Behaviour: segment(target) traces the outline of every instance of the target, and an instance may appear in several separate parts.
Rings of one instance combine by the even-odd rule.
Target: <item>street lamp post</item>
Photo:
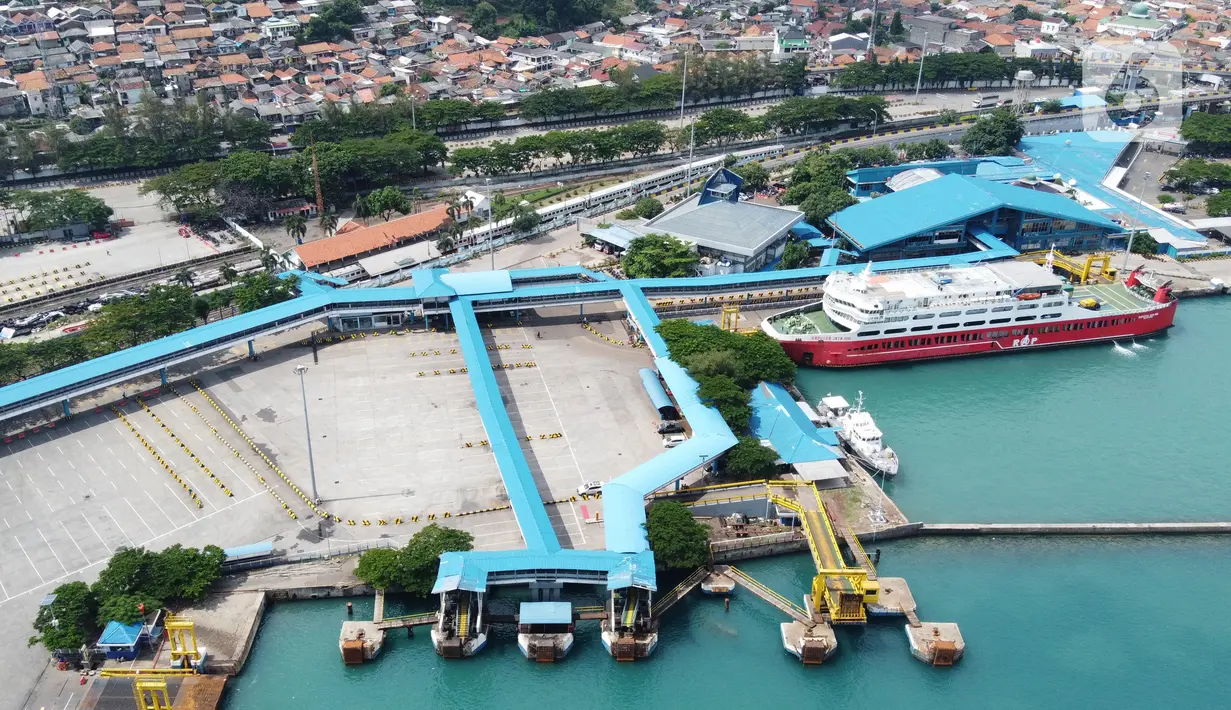
[[[307,442],[307,449],[309,461],[312,498],[315,503],[319,503],[320,499],[317,491],[315,470],[312,449],[311,437],[307,406],[306,387],[304,376],[309,369],[306,365],[300,364],[295,367],[293,371],[299,376],[301,383],[301,393],[303,400],[303,404],[305,424],[305,430]]]
[[[926,56],[926,52],[928,44],[928,34],[925,33],[924,42],[922,48],[915,91],[915,102],[917,105],[921,84],[921,80],[924,61]]]
[[[490,177],[485,178],[485,189],[488,202],[488,233],[489,249],[491,261],[491,270],[495,272],[494,249],[493,211],[493,204],[490,183]]]
[[[1140,215],[1143,202],[1143,195],[1145,186],[1152,174],[1148,171],[1144,173],[1144,177],[1139,188],[1138,203],[1134,220],[1134,225],[1129,237],[1121,269],[1126,270],[1128,266],[1128,260],[1131,253],[1136,232],[1140,223]]]

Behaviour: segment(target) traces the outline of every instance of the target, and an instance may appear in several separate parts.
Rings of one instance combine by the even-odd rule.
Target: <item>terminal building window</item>
[[[399,327],[402,323],[402,313],[376,314],[369,316],[343,317],[339,319],[342,332]]]

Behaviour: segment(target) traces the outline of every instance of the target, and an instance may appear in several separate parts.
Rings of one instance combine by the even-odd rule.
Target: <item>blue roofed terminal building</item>
[[[862,202],[831,216],[824,226],[840,250],[840,263],[962,255],[1004,246],[1023,253],[1055,247],[1066,254],[1121,249],[1132,226],[1148,230],[1160,244],[1204,245],[1205,241],[1187,222],[1150,205],[1142,205],[1120,186],[1140,146],[1132,141],[1133,132],[1101,131],[1026,137],[1018,144],[1019,155],[922,162],[848,170],[848,190]]]

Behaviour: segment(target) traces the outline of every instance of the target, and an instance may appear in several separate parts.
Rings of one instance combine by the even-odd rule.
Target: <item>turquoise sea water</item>
[[[617,664],[602,650],[596,621],[579,625],[575,649],[563,663],[539,666],[521,657],[511,632],[497,632],[478,658],[448,663],[435,656],[425,631],[410,639],[395,632],[380,660],[355,669],[342,666],[337,643],[344,601],[278,603],[267,615],[249,665],[229,686],[226,708],[584,708],[760,707],[788,703],[800,709],[832,705],[928,708],[1145,707],[1217,708],[1231,706],[1231,622],[1220,601],[1231,582],[1231,542],[1224,538],[1006,539],[922,539],[883,544],[882,574],[908,579],[925,621],[957,621],[968,644],[967,657],[954,669],[933,669],[911,659],[900,621],[879,621],[860,629],[838,629],[839,653],[822,668],[805,668],[781,650],[778,627],[783,615],[747,594],[738,592],[728,613],[719,600],[693,595],[664,618],[659,649],[648,662]],[[1231,503],[1226,471],[1231,445],[1219,417],[1231,394],[1224,364],[1231,349],[1231,305],[1223,301],[1184,302],[1174,331],[1123,352],[1108,346],[874,370],[804,372],[800,384],[811,401],[830,391],[853,397],[858,388],[903,461],[901,478],[889,484],[896,501],[912,519],[938,521],[1230,519]],[[740,567],[795,600],[809,587],[812,570],[808,555],[750,561]],[[356,616],[370,614],[370,602],[359,601]]]

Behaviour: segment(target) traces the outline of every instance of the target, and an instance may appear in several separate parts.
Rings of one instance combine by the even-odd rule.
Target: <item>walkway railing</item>
[[[809,614],[800,606],[795,604],[740,570],[732,566],[716,566],[714,571],[725,572],[736,582],[742,585],[754,594],[798,621],[805,624],[811,624],[812,620]]]
[[[674,588],[660,598],[651,608],[651,616],[658,616],[667,610],[690,592],[708,576],[709,572],[705,567],[700,567]]]

